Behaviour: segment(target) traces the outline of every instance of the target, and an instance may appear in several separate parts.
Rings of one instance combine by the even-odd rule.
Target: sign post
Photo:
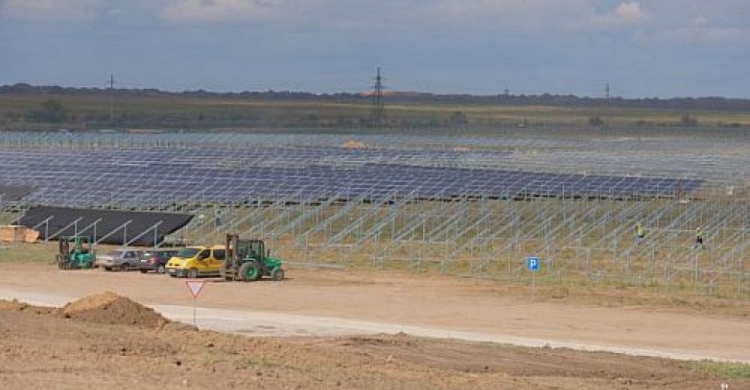
[[[196,304],[197,306],[197,299],[201,292],[206,282],[205,280],[186,280],[185,282],[188,289],[193,299],[193,325],[197,327],[196,313],[197,309]]]
[[[532,275],[532,301],[534,298],[535,292],[535,288],[534,284],[535,280],[535,273],[539,270],[540,266],[540,261],[538,257],[534,256],[531,256],[526,258],[526,264],[527,270],[531,271]]]

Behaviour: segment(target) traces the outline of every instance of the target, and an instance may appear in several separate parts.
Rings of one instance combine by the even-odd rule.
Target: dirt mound
[[[359,149],[364,149],[369,148],[369,145],[361,141],[349,140],[341,145],[342,148]]]
[[[144,306],[125,297],[116,294],[112,292],[106,292],[100,294],[89,296],[67,304],[56,311],[57,315],[64,318],[69,318],[80,321],[110,324],[118,324],[152,328],[160,328],[170,322],[152,309]]]
[[[5,300],[0,300],[0,311],[25,312],[33,312],[37,314],[48,314],[55,309],[45,307],[33,306],[15,299],[11,301]]]

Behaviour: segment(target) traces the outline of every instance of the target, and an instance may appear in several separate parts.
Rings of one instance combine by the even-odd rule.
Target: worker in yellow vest
[[[694,249],[700,247],[701,249],[705,249],[704,242],[704,233],[700,227],[699,227],[697,228],[696,228]]]
[[[646,234],[646,230],[641,224],[637,224],[636,227],[635,231],[636,235],[636,244],[640,244],[645,238]]]

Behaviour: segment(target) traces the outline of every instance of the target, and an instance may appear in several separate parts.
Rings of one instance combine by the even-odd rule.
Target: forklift
[[[60,270],[86,269],[93,268],[96,255],[93,249],[91,237],[85,236],[74,236],[70,237],[60,237],[58,241],[58,252],[56,256],[56,262]],[[71,249],[71,243],[73,244]]]
[[[271,257],[270,250],[266,251],[264,241],[260,240],[248,240],[240,239],[239,234],[226,234],[226,247],[225,259],[222,265],[220,272],[222,278],[227,281],[256,281],[263,277],[269,277],[275,281],[281,281],[284,277],[284,271],[282,267],[282,259]]]

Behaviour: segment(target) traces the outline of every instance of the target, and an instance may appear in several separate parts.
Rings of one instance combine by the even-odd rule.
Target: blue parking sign
[[[538,257],[528,257],[527,260],[527,269],[530,271],[538,271],[540,267],[540,261]]]

